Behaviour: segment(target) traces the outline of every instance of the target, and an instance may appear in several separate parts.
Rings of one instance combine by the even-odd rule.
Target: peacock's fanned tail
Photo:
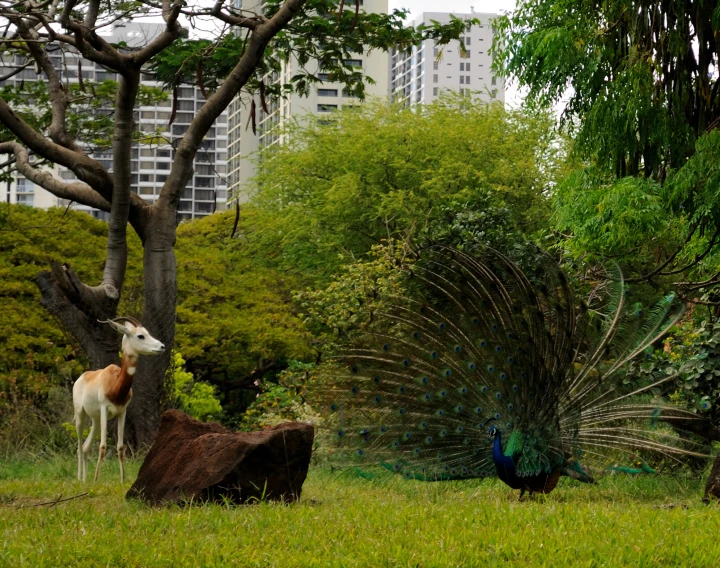
[[[610,377],[662,335],[680,316],[683,308],[669,296],[647,312],[638,308],[628,317],[627,292],[619,270],[613,267],[590,295],[588,302],[578,307],[565,274],[551,258],[539,252],[528,263],[530,267],[525,273],[499,252],[487,250],[479,257],[440,247],[426,252],[409,274],[409,286],[415,292],[389,299],[387,311],[373,314],[373,326],[327,368],[329,384],[318,392],[319,404],[329,415],[329,431],[336,459],[355,466],[380,465],[410,478],[436,480],[497,475],[487,428],[494,424],[502,433],[504,455],[512,457],[519,478],[555,471],[582,453],[584,461],[618,452],[652,451],[671,457],[693,452],[685,440],[654,425],[662,414],[666,420],[697,419],[694,414],[650,400],[654,384],[631,393],[615,391]]]

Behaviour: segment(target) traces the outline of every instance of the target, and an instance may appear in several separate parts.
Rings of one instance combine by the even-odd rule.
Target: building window
[[[439,67],[439,63],[436,61],[434,61],[433,64],[433,70],[438,70]]]
[[[329,104],[318,104],[317,107],[317,112],[331,112],[335,110],[337,110],[338,106],[339,105]]]
[[[323,97],[337,97],[338,95],[338,90],[336,89],[326,89],[322,88],[317,90],[317,92],[318,96]]]
[[[438,91],[439,91],[438,87],[434,87],[433,90],[433,96],[438,96]]]
[[[464,84],[464,81],[465,77],[461,75],[460,78],[460,84]]]
[[[141,161],[139,165],[141,170],[142,169],[155,169],[154,164],[153,162],[149,161]]]
[[[142,182],[150,182],[154,181],[154,176],[150,174],[140,174],[139,179]]]
[[[461,62],[460,65],[460,71],[464,71],[465,69],[464,65],[465,66],[464,62]]]
[[[322,72],[317,74],[320,81],[325,82],[326,82],[330,81],[330,77],[329,73]]]
[[[465,50],[463,53],[461,50],[460,57],[464,59],[469,59],[471,56],[471,51],[469,50]]]
[[[434,74],[433,77],[433,83],[438,83],[438,74]]]
[[[171,154],[169,149],[163,149],[165,150],[158,149],[156,152],[157,157],[165,157],[169,158]]]
[[[152,157],[154,154],[154,150],[152,149],[144,148],[140,150],[140,155],[144,157]]]
[[[493,99],[496,98],[497,94],[497,89],[493,89],[491,93],[491,96]]]
[[[468,46],[471,44],[471,38],[469,37],[465,37],[465,45]]]
[[[494,86],[496,85],[496,78],[494,75],[491,79],[491,85]]]
[[[436,58],[439,54],[439,49],[438,47],[434,47],[433,52],[433,54]]]
[[[354,67],[362,67],[362,60],[358,59],[348,59],[343,61],[345,66]]]
[[[34,204],[34,195],[32,194],[20,194],[18,195],[17,196],[17,204],[21,204],[31,206],[35,205]]]
[[[470,83],[470,76],[466,76],[465,84],[466,83],[468,86]]]
[[[156,169],[161,170],[169,170],[170,168],[170,163],[168,162],[157,162],[156,165]]]
[[[464,88],[460,88],[459,91],[461,95],[464,95],[465,94],[465,90]]]

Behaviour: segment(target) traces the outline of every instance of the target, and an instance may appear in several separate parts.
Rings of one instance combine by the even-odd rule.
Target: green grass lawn
[[[107,462],[99,484],[75,482],[75,459],[73,455],[43,463],[0,463],[0,567],[112,566],[423,566],[700,566],[720,567],[720,506],[701,504],[701,483],[663,476],[632,478],[621,475],[604,477],[595,487],[564,480],[550,496],[518,503],[517,494],[495,480],[434,483],[407,481],[387,473],[370,480],[320,469],[311,470],[300,503],[290,506],[267,503],[249,506],[197,505],[153,509],[133,501],[126,501],[115,461]],[[29,505],[87,492],[91,495],[49,507]],[[130,463],[128,478],[134,479],[140,463]]]

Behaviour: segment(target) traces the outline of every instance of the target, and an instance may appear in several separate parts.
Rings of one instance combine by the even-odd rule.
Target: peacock
[[[405,268],[405,292],[376,300],[364,329],[329,364],[324,385],[316,391],[316,402],[326,415],[334,460],[363,472],[366,466],[378,465],[411,479],[436,481],[496,476],[519,493],[550,493],[563,475],[588,484],[594,482],[589,463],[607,463],[621,455],[643,451],[680,461],[685,454],[700,455],[673,424],[699,419],[697,414],[657,399],[658,386],[674,377],[632,388],[618,378],[626,363],[643,354],[682,316],[684,306],[671,295],[663,297],[648,311],[633,301],[618,266],[601,267],[584,301],[579,302],[563,269],[547,254],[537,248],[525,256],[522,269],[502,253],[488,248],[472,254],[437,245],[422,252],[417,261]]]

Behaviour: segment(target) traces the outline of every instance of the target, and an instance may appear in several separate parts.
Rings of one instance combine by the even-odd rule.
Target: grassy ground
[[[0,463],[0,566],[22,567],[67,566],[374,566],[673,566],[720,567],[720,506],[701,504],[701,485],[669,477],[606,477],[596,486],[580,485],[565,479],[549,497],[518,503],[516,494],[496,481],[424,483],[384,475],[371,480],[312,469],[299,504],[288,506],[267,503],[235,508],[216,505],[198,505],[152,509],[125,499],[115,463],[107,463],[98,485],[76,483],[74,456],[61,459],[38,463],[16,462]],[[91,494],[53,506],[35,504],[87,492]],[[135,478],[139,463],[130,464],[129,479]]]

